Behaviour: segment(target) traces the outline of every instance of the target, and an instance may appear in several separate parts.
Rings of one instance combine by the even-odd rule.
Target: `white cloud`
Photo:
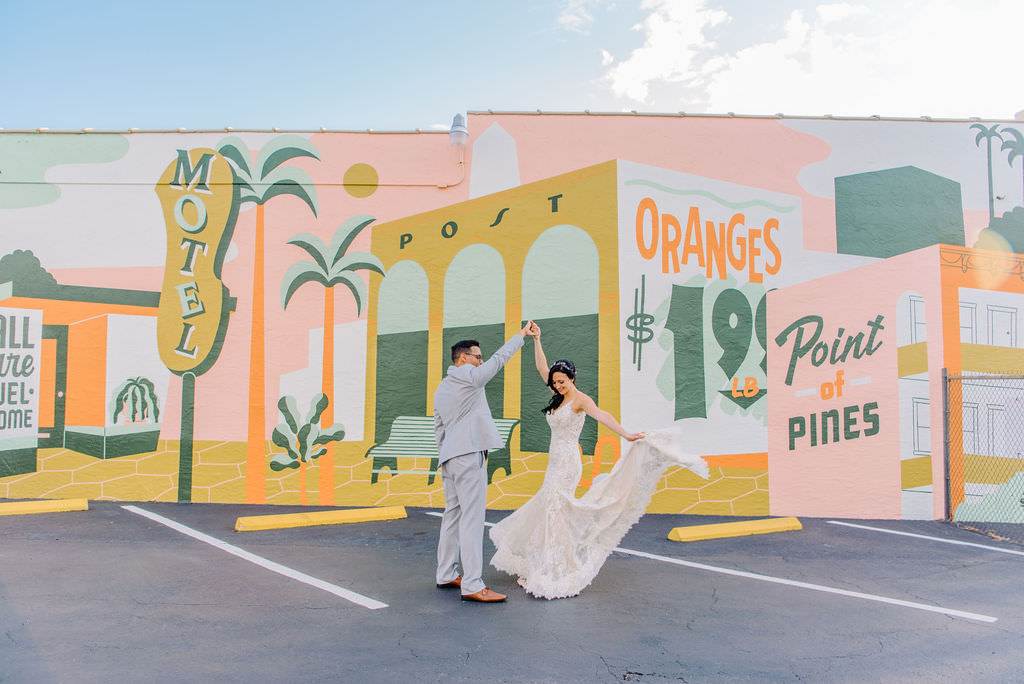
[[[590,26],[595,21],[587,6],[593,5],[596,0],[567,0],[562,10],[556,19],[556,23],[564,29],[583,34],[587,34]]]
[[[826,24],[838,21],[854,15],[868,13],[869,9],[862,5],[852,5],[848,3],[835,3],[837,4],[821,5],[815,9],[822,24]]]
[[[726,52],[717,49],[714,37],[730,28],[729,21],[763,21],[763,15],[737,14],[736,19],[706,0],[645,0],[643,7],[651,11],[641,26],[645,42],[623,61],[604,65],[603,78],[614,95],[661,110],[763,113],[960,117],[973,116],[1009,118],[1024,104],[1024,96],[1014,84],[1019,70],[1015,53],[1020,25],[1024,24],[1024,4],[1016,0],[977,0],[969,4],[950,1],[870,4],[830,3],[816,7],[814,13],[792,12],[779,35]]]
[[[608,66],[615,60],[611,53],[606,50],[601,50],[602,58],[602,66]]]
[[[688,86],[703,83],[703,76],[699,68],[701,57],[716,46],[703,35],[706,29],[728,21],[728,14],[723,11],[707,9],[705,0],[644,0],[641,7],[652,10],[643,23],[634,27],[646,34],[644,45],[633,51],[629,58],[607,69],[604,76],[615,95],[646,103],[649,95],[649,86],[652,82],[663,81],[678,83]]]

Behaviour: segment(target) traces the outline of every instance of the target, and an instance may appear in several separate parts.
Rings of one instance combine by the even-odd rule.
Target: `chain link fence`
[[[944,373],[945,449],[947,500],[947,518],[960,527],[986,534],[992,538],[1024,544],[1024,374],[1001,375],[977,374],[951,376]]]

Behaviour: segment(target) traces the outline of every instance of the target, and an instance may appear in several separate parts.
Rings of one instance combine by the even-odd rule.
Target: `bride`
[[[533,335],[536,368],[554,394],[550,403],[543,409],[551,430],[548,465],[541,488],[529,501],[493,527],[489,534],[497,550],[490,562],[496,568],[519,578],[518,582],[531,595],[548,599],[575,596],[591,583],[608,556],[644,512],[666,467],[683,465],[707,479],[707,465],[702,459],[682,452],[682,433],[676,428],[636,434],[623,428],[610,413],[598,407],[592,398],[575,388],[576,368],[570,360],[557,360],[549,369],[540,341],[540,329],[534,324],[528,334]],[[582,472],[578,440],[587,414],[633,444],[607,476],[599,476],[586,494],[577,499],[574,494]]]

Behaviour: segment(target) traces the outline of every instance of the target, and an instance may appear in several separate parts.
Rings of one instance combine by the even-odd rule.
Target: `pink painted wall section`
[[[771,399],[768,410],[769,507],[772,515],[901,518],[900,424],[898,352],[898,333],[901,323],[900,296],[909,289],[922,294],[926,300],[938,303],[937,248],[928,248],[768,293],[768,374]],[[941,335],[928,336],[937,351]]]
[[[806,191],[797,179],[801,168],[829,157],[830,147],[823,140],[792,129],[777,120],[763,119],[658,116],[502,115],[471,114],[469,120],[471,135],[476,138],[497,124],[515,139],[520,161],[521,181],[525,183],[614,159],[622,159],[799,197],[817,230],[805,232],[805,246],[810,249],[835,251],[834,208],[831,197],[820,197]],[[831,221],[833,231],[825,230]]]

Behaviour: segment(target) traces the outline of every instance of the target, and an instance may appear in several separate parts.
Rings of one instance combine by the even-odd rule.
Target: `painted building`
[[[453,341],[472,336],[491,352],[531,318],[541,325],[548,359],[573,358],[580,387],[635,431],[680,424],[712,469],[709,481],[677,468],[666,472],[649,510],[672,513],[930,518],[946,515],[940,373],[1024,369],[1019,253],[1024,247],[1024,158],[1019,122],[647,115],[469,113],[467,144],[438,132],[0,132],[0,385],[0,496],[338,505],[442,505],[430,424],[431,400]],[[546,462],[545,392],[528,344],[488,387],[488,399],[507,444],[489,460],[489,506],[514,509],[539,488]],[[996,401],[973,389],[949,400],[971,420],[951,441],[950,458],[968,464],[996,458],[1009,483],[1024,468]],[[589,420],[581,439],[582,491],[626,449],[611,432]],[[978,503],[1002,485],[965,478],[950,484],[950,510]]]

